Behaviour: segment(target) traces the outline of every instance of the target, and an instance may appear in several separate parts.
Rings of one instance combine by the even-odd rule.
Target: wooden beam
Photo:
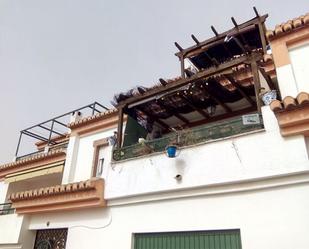
[[[211,28],[216,37],[219,36],[219,35],[214,26],[211,26]]]
[[[191,37],[197,45],[200,43],[198,39],[192,34],[191,33]]]
[[[189,106],[200,114],[204,117],[208,119],[209,118],[211,117],[206,113],[206,112],[201,109],[196,107],[187,97],[182,94],[179,94],[179,95]]]
[[[135,96],[120,102],[119,105],[123,105],[135,103],[142,100],[145,100],[160,94],[166,94],[170,91],[176,90],[176,89],[203,78],[209,77],[213,75],[221,73],[229,68],[237,66],[237,65],[250,62],[252,55],[256,60],[260,60],[264,57],[259,53],[251,55],[244,55],[228,61],[219,65],[218,67],[212,67],[208,69],[200,71],[189,78],[182,78],[173,82],[170,83],[164,87],[160,88],[155,88],[150,90],[146,92],[142,95]]]
[[[183,51],[183,48],[176,42],[174,42],[175,46],[180,50],[178,51]]]
[[[256,106],[253,106],[229,113],[227,113],[215,116],[210,118],[211,119],[205,120],[199,120],[191,123],[185,128],[189,128],[193,127],[207,123],[215,122],[221,120],[229,118],[246,114],[252,112],[257,111]]]
[[[249,46],[246,41],[245,36],[244,38],[243,33],[239,33],[240,37],[242,41],[242,43],[239,41],[237,37],[234,37],[234,40],[237,44],[242,50],[245,54],[245,52],[249,52],[248,49],[249,51]],[[231,17],[231,19],[236,29],[239,30],[239,28],[237,23],[235,19],[233,18],[235,17]],[[243,42],[244,44],[244,45],[242,44]]]
[[[238,30],[234,28],[217,35],[216,36],[206,40],[197,45],[197,44],[188,48],[184,49],[182,51],[175,54],[176,56],[180,56],[180,54],[187,54],[187,53],[206,45],[207,45],[216,41],[219,39],[224,39],[228,34],[233,35],[234,35],[240,32],[244,32],[244,31],[247,27],[251,25],[255,26],[259,21],[263,23],[266,19],[268,17],[267,13],[266,15],[261,16],[258,18],[256,17],[244,23],[240,24],[238,24]]]
[[[154,121],[158,123],[158,124],[162,126],[162,128],[167,129],[165,130],[170,130],[170,127],[164,122],[159,119],[154,117],[153,115],[146,111],[142,109],[138,108],[135,108],[139,110],[148,116]]]
[[[184,57],[182,56],[180,56],[181,70],[181,76],[184,80],[185,76],[185,72]]]
[[[227,113],[231,113],[232,111],[233,110],[229,107],[223,102],[216,97],[209,93],[207,86],[206,88],[203,88],[205,93],[209,95],[209,97],[215,101],[216,102],[223,107],[223,108]]]
[[[187,124],[190,123],[189,120],[182,116],[181,114],[175,113],[175,111],[170,108],[163,103],[159,98],[157,101],[157,105],[158,104],[162,107],[163,107],[174,116],[180,120]]]
[[[263,26],[262,23],[259,23],[258,25],[260,37],[261,38],[262,48],[265,55],[267,53],[266,46],[266,40],[265,31]]]
[[[256,103],[242,90],[240,86],[234,79],[234,78],[229,75],[225,74],[224,73],[224,77],[228,79],[231,83],[239,92],[251,105],[251,106],[255,106]]]
[[[259,66],[258,68],[262,75],[265,79],[268,85],[271,90],[276,89],[276,87],[270,76],[266,73],[265,69]]]
[[[164,79],[160,78],[159,80],[161,84],[161,85],[166,86],[168,84]]]
[[[251,68],[253,77],[255,92],[257,107],[259,113],[261,113],[261,109],[262,103],[259,95],[260,93],[261,87],[260,80],[258,72],[258,68],[256,60],[253,59],[255,58],[252,58],[251,63]]]
[[[258,12],[256,7],[254,5],[253,9],[257,17],[259,17],[260,16]]]
[[[123,117],[124,115],[123,110],[124,106],[120,106],[119,108],[118,106],[118,124],[117,141],[117,148],[121,148],[122,146],[123,129]]]
[[[204,45],[205,46],[196,45],[194,46],[198,46],[197,48],[189,51],[185,52],[185,50],[181,53],[176,53],[177,56],[180,57],[182,53],[185,58],[189,58],[197,55],[207,50],[212,47],[216,46],[220,44],[224,44],[224,41],[227,35],[232,36],[234,36],[241,33],[250,31],[256,29],[256,25],[252,25],[245,28],[241,31],[239,31],[236,29],[237,30],[233,32],[226,35],[226,36],[219,38],[211,43]],[[200,44],[202,43],[201,41]]]

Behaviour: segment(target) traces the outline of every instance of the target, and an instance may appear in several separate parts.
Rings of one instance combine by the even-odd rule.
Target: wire
[[[112,215],[110,215],[110,219],[108,223],[106,225],[99,227],[94,227],[83,225],[79,225],[68,227],[69,229],[76,228],[84,228],[94,230],[103,229],[109,226],[112,222]]]

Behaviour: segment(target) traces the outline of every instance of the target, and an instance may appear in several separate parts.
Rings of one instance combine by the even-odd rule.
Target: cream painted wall
[[[301,91],[309,92],[309,40],[307,43],[299,47],[294,48],[289,50],[289,53],[292,65],[294,77],[295,77],[296,83],[297,88],[298,92],[303,92]]]

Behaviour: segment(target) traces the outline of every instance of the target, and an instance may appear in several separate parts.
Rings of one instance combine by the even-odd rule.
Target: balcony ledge
[[[93,178],[89,180],[76,183],[72,183],[63,185],[59,185],[38,189],[10,194],[9,198],[12,203],[12,207],[16,209],[16,213],[21,214],[26,214],[48,212],[62,211],[85,208],[102,207],[106,206],[106,202],[104,199],[104,180],[100,178]]]
[[[0,166],[0,179],[4,178],[8,175],[13,174],[27,170],[35,168],[41,166],[59,162],[64,161],[66,157],[66,150],[62,149],[58,149],[60,150],[53,151],[46,153],[42,154],[38,154],[28,158],[20,160]]]

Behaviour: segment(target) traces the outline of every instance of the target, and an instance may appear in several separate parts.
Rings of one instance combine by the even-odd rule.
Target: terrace
[[[180,50],[176,54],[180,61],[181,76],[171,80],[159,79],[159,83],[150,88],[138,87],[127,92],[115,95],[115,105],[119,111],[118,136],[118,143],[112,158],[117,161],[163,151],[168,144],[175,143],[181,147],[210,141],[252,131],[263,128],[263,122],[261,116],[262,99],[265,93],[275,92],[279,94],[275,70],[271,55],[267,54],[267,41],[265,37],[265,22],[267,15],[260,16],[254,7],[256,17],[239,25],[232,16],[233,28],[220,34],[211,26],[215,36],[204,41],[200,41],[193,35],[191,36],[196,44],[184,50],[176,41],[175,45]],[[124,115],[128,116],[125,129],[123,129],[123,122]]]

